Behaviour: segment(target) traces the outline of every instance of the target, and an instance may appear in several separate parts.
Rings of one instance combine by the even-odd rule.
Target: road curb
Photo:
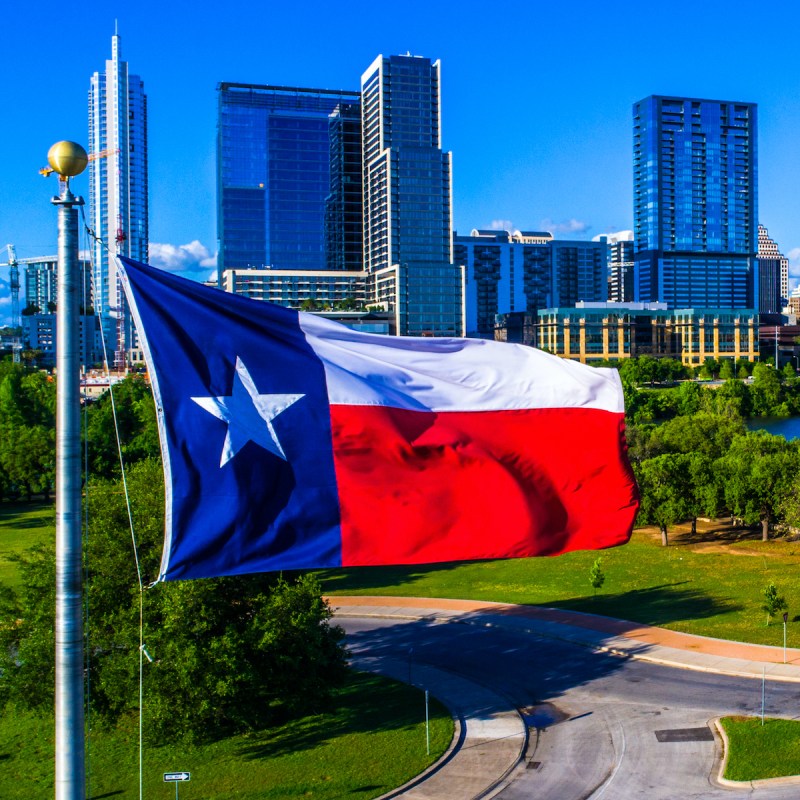
[[[423,683],[434,697],[448,709],[455,723],[454,738],[440,759],[404,784],[380,796],[377,800],[391,800],[402,797],[439,798],[443,800],[452,796],[450,786],[456,783],[463,772],[474,772],[473,755],[464,749],[481,748],[484,758],[487,751],[496,753],[499,744],[502,771],[494,778],[488,777],[462,797],[466,800],[490,800],[507,786],[509,777],[523,759],[528,745],[528,730],[518,710],[497,691],[455,673],[426,665],[422,668],[428,677]],[[470,718],[476,717],[476,709],[459,708],[445,689],[455,683],[471,686],[482,698],[481,707],[490,699],[490,704],[500,710],[492,716],[491,722],[481,720],[483,736],[471,737]],[[395,659],[376,659],[365,656],[357,656],[351,661],[356,668],[381,674],[403,682],[403,665]],[[519,736],[520,743],[514,754],[501,755],[505,745],[509,742],[508,724],[515,728],[513,736]],[[428,782],[451,767],[454,774],[448,780],[448,785],[443,790]],[[427,784],[418,796],[414,790],[423,783]],[[466,760],[466,770],[462,765]],[[403,617],[410,620],[416,617]]]
[[[766,779],[760,779],[749,781],[734,781],[723,777],[729,759],[730,747],[728,736],[721,724],[721,718],[714,718],[712,721],[714,728],[721,738],[723,745],[723,755],[715,782],[726,788],[739,789],[753,788],[752,789],[787,786],[800,785],[800,775],[779,777]]]
[[[584,629],[580,626],[569,626],[575,631],[565,635],[541,628],[518,625],[509,625],[495,620],[483,621],[462,616],[457,617],[439,612],[434,608],[419,608],[415,614],[410,608],[404,608],[402,612],[375,611],[364,605],[336,606],[337,596],[328,597],[336,615],[344,617],[364,617],[411,620],[428,619],[433,621],[471,625],[481,627],[495,627],[500,629],[525,633],[556,641],[566,642],[598,652],[664,666],[732,677],[755,679],[761,678],[763,673],[727,667],[717,664],[713,666],[691,663],[675,658],[656,655],[638,650],[633,646],[629,649],[620,647],[600,645],[596,641],[576,635],[574,632]],[[767,673],[767,678],[771,681],[778,681],[788,683],[800,683],[800,676],[796,676]],[[630,642],[642,645],[638,640],[631,638]],[[568,623],[550,623],[551,626]],[[643,645],[652,648],[659,645]]]

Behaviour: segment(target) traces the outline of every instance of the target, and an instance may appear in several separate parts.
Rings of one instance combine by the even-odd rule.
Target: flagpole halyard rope
[[[145,648],[143,640],[143,595],[144,591],[137,543],[135,533],[118,421],[116,402],[109,366],[107,344],[102,322],[99,325],[104,371],[108,381],[108,388],[111,400],[113,420],[123,487],[139,590],[139,707],[139,799],[143,799],[143,657]],[[101,245],[113,259],[117,272],[119,271],[119,264],[116,254],[112,253],[105,241],[99,237],[88,227],[83,207],[80,208],[85,231],[88,237]],[[89,248],[91,267],[91,282],[93,295],[96,299],[94,248]],[[88,527],[88,508],[87,510],[87,529]],[[87,601],[87,618],[88,616],[88,599]]]
[[[86,793],[89,798],[92,794],[90,789],[92,773],[91,768],[91,672],[90,667],[91,663],[89,643],[89,621],[90,615],[88,590],[83,592],[84,598],[84,624],[83,628],[86,644],[84,658],[86,681],[86,758],[85,762],[86,772]],[[83,456],[85,496],[88,500],[89,482],[89,462],[88,451],[89,429],[88,405],[85,392],[82,397],[83,401],[84,449]],[[88,542],[89,522],[88,503],[86,500],[83,504],[83,587],[88,586],[89,567],[88,554]],[[81,269],[81,294],[84,312],[87,307],[86,284]],[[83,229],[85,241],[88,242],[87,229]],[[81,212],[84,206],[80,206]]]

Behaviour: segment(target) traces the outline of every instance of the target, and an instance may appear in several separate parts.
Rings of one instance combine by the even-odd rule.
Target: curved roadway
[[[516,751],[512,768],[489,783],[491,788],[468,796],[549,800],[606,800],[743,797],[783,800],[800,796],[799,785],[775,785],[732,789],[717,784],[721,747],[709,724],[716,717],[732,714],[761,714],[762,680],[678,669],[592,650],[532,633],[499,628],[438,622],[434,619],[362,618],[354,608],[336,620],[346,629],[348,645],[355,659],[391,662],[401,678],[422,686],[426,669],[496,693],[521,714],[528,736],[509,739]],[[766,681],[766,715],[800,718],[800,684]],[[467,800],[465,795],[431,787],[429,794],[424,780],[413,789],[389,796]],[[449,768],[454,778],[454,759]]]

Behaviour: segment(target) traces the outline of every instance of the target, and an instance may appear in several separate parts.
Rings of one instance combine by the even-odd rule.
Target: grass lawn
[[[670,529],[671,546],[662,548],[657,529],[647,528],[635,531],[630,544],[598,553],[585,552],[547,558],[476,562],[418,567],[392,567],[321,571],[324,592],[332,594],[377,594],[475,599],[562,607],[662,626],[675,630],[728,639],[781,646],[783,642],[782,626],[777,620],[767,627],[761,591],[773,579],[789,605],[788,646],[800,647],[800,584],[796,577],[800,563],[800,543],[780,539],[762,544],[759,531],[733,528],[721,521],[700,523],[696,535],[691,535],[687,524]],[[8,556],[54,536],[53,503],[1,503],[0,508],[0,582],[16,586],[19,574]],[[599,555],[607,580],[594,598],[588,576],[591,565]]]
[[[314,798],[318,800],[372,799],[420,773],[444,752],[453,736],[453,722],[441,704],[431,701],[431,757],[426,755],[424,694],[418,689],[364,673],[353,672],[347,686],[338,693],[335,712],[309,717],[269,731],[228,738],[205,746],[171,745],[144,748],[144,795],[171,800],[175,787],[162,781],[164,772],[189,771],[192,779],[179,786],[181,799],[267,800],[271,798]],[[0,719],[0,797],[11,800],[53,796],[53,719],[8,710]],[[117,796],[121,800],[138,798],[138,722],[131,720],[129,729],[91,735],[88,751],[89,798]]]
[[[19,580],[16,566],[8,557],[22,552],[43,541],[55,541],[55,507],[53,502],[10,503],[4,501],[0,506],[0,583],[16,586]]]
[[[744,717],[727,717],[721,719],[721,723],[728,737],[729,743],[729,753],[724,777],[729,780],[746,781],[787,776],[800,774],[800,721],[766,718],[762,727],[760,718]]]
[[[557,557],[448,564],[419,567],[379,567],[319,572],[325,593],[444,597],[552,606],[605,615],[713,637],[781,646],[783,642],[782,623],[774,621],[767,627],[761,591],[772,579],[789,604],[788,646],[800,647],[800,583],[797,578],[800,561],[800,542],[779,540],[761,543],[760,533],[718,523],[698,523],[698,533],[692,536],[687,525],[670,530],[671,546],[662,548],[657,529],[637,529],[629,544],[602,552],[577,552]],[[588,571],[599,554],[607,580],[594,598]]]

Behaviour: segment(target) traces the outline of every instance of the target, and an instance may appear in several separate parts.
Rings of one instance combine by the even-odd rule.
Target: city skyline
[[[788,49],[776,45],[769,59],[752,60],[745,69],[731,69],[727,43],[750,32],[749,22],[718,2],[698,7],[679,2],[669,20],[632,3],[573,3],[570,18],[559,19],[542,4],[509,3],[491,26],[480,26],[468,3],[456,16],[445,4],[411,2],[402,19],[365,20],[356,7],[342,15],[319,2],[306,5],[301,25],[290,10],[258,10],[234,2],[223,19],[208,20],[144,1],[118,21],[124,56],[132,71],[145,79],[149,101],[151,262],[200,278],[212,271],[218,238],[215,202],[216,86],[225,81],[358,90],[357,77],[376,56],[410,52],[442,61],[442,148],[453,153],[453,223],[461,236],[473,228],[550,229],[557,238],[584,238],[632,227],[632,104],[651,94],[673,94],[759,104],[759,219],[791,260],[793,284],[800,273],[800,209],[792,191],[800,173],[794,130],[800,119],[796,74]],[[15,153],[0,184],[0,245],[15,243],[19,259],[55,253],[55,216],[48,200],[56,190],[37,175],[51,143],[64,137],[88,144],[85,110],[87,80],[106,56],[115,21],[103,5],[89,3],[74,43],[58,44],[57,57],[42,55],[41,9],[13,9],[8,13],[9,34],[2,88],[14,123],[3,128],[5,151]],[[775,30],[790,30],[800,19],[800,12],[784,3],[765,3],[758,18]],[[7,320],[10,307],[7,271],[0,268],[0,322]],[[644,52],[625,33],[635,18],[637,28],[652,31]],[[75,190],[88,200],[88,177],[75,179]],[[691,11],[692,26],[680,22]]]

